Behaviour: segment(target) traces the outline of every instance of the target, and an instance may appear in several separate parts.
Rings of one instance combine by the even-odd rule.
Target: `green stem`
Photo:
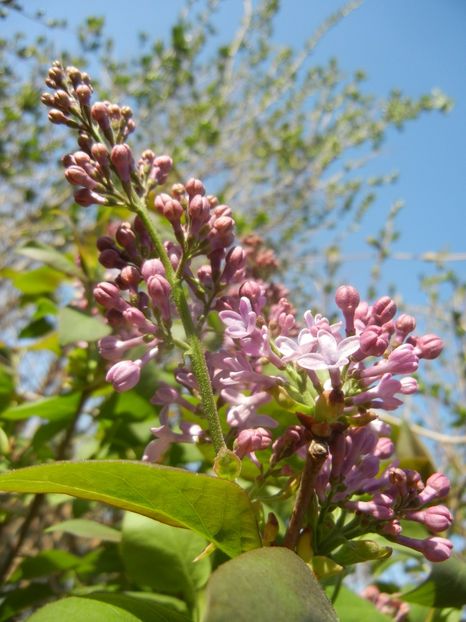
[[[196,378],[199,388],[203,412],[207,418],[212,441],[216,454],[226,447],[220,423],[204,352],[191,315],[181,279],[177,277],[161,239],[145,206],[139,201],[133,206],[134,210],[143,223],[151,239],[160,260],[164,266],[166,277],[172,289],[172,296],[184,328],[187,342],[189,346],[193,372]]]

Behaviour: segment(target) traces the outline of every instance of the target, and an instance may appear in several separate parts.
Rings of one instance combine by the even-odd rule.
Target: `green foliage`
[[[233,482],[162,466],[139,463],[109,461],[76,463],[57,463],[30,467],[0,475],[0,490],[19,492],[48,493],[62,493],[85,499],[100,501],[122,509],[129,510],[174,526],[187,527],[209,540],[228,555],[233,556],[261,545],[253,510],[248,497],[244,491]]]
[[[460,608],[466,605],[466,563],[454,557],[444,563],[434,565],[428,578],[420,585],[413,590],[403,594],[403,599],[409,602],[416,603],[421,605],[439,608]]]
[[[213,573],[207,588],[206,601],[206,610],[202,622],[230,622],[232,614],[232,597],[234,601],[234,611],[235,619],[242,622],[248,622],[254,620],[258,622],[267,622],[271,620],[278,622],[336,622],[337,618],[321,587],[307,565],[288,549],[277,547],[269,548],[265,547],[244,554],[224,564]]]

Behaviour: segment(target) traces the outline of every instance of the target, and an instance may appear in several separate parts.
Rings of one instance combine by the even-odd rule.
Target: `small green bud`
[[[214,470],[217,476],[221,478],[233,481],[239,477],[241,470],[241,461],[237,455],[232,451],[225,447],[220,450],[215,459],[214,464]]]

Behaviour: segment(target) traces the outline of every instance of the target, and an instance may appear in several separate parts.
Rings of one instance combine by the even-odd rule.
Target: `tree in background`
[[[323,247],[318,234],[327,229],[336,230],[336,239],[349,232],[375,201],[376,186],[392,179],[366,179],[363,161],[377,153],[389,127],[399,127],[425,110],[448,109],[448,99],[438,93],[413,101],[395,92],[384,102],[364,93],[362,72],[348,78],[342,76],[335,61],[324,67],[313,66],[309,59],[321,36],[359,3],[348,5],[324,24],[298,55],[289,50],[275,50],[270,37],[279,5],[267,1],[256,8],[246,2],[243,20],[231,44],[217,49],[212,43],[216,3],[205,3],[196,19],[186,14],[173,26],[170,42],[141,40],[141,53],[124,63],[115,61],[112,41],[105,36],[103,19],[89,18],[79,31],[80,51],[74,54],[57,49],[45,38],[32,43],[19,35],[3,42],[2,127],[1,169],[4,192],[3,273],[13,285],[1,320],[12,337],[20,324],[19,341],[6,340],[2,381],[4,468],[16,468],[53,459],[74,458],[140,458],[147,443],[147,426],[154,423],[155,409],[149,402],[156,381],[168,378],[148,364],[141,383],[126,393],[109,392],[104,380],[105,367],[93,346],[84,346],[83,341],[94,342],[108,334],[108,327],[96,319],[92,290],[102,273],[93,249],[116,217],[129,217],[123,205],[111,210],[106,204],[93,211],[68,202],[69,190],[62,182],[55,163],[63,153],[75,149],[62,132],[51,131],[39,106],[40,87],[51,57],[60,56],[66,63],[84,68],[97,60],[103,76],[96,86],[101,100],[129,102],[142,130],[134,134],[134,152],[153,145],[159,153],[170,153],[175,163],[170,182],[189,178],[194,172],[222,202],[234,205],[238,233],[243,236],[253,278],[269,279],[279,271],[271,247],[279,248],[283,280],[299,295],[304,265],[314,286],[313,297],[323,300],[335,289],[341,259],[335,242]],[[53,595],[69,592],[70,576],[76,589],[97,581],[106,584],[109,573],[122,590],[149,586],[162,593],[171,592],[165,585],[146,583],[146,577],[130,569],[136,553],[130,527],[123,532],[123,559],[116,555],[120,532],[101,532],[83,519],[44,536],[42,528],[54,522],[91,517],[114,527],[120,526],[121,514],[84,501],[67,503],[38,494],[24,505],[15,497],[6,502],[3,532],[6,545],[4,619]],[[399,458],[428,477],[435,469],[427,452],[408,425],[395,426]],[[458,426],[464,423],[459,383],[446,384],[434,367],[425,391],[443,413],[446,407],[457,415]],[[464,288],[454,274],[440,270],[438,281],[428,284],[434,302],[439,282],[448,281],[455,290],[451,329],[462,353]],[[382,265],[395,235],[395,205],[383,229],[371,242]],[[174,445],[165,457],[166,464],[178,466],[201,462],[200,470],[206,470],[209,458]],[[455,527],[461,535],[461,461],[449,452],[459,518]],[[337,593],[343,575],[328,557],[329,568],[320,571]],[[434,607],[457,606],[459,601],[426,599],[421,590],[421,604]],[[343,567],[372,558],[375,549],[363,553],[358,549]],[[66,535],[59,539],[60,531],[99,539],[100,546],[91,551],[88,541]],[[149,556],[154,555],[152,525],[141,548]],[[51,573],[56,577],[52,593],[45,590],[42,582]],[[369,575],[387,567],[391,560],[374,562]],[[397,592],[400,587],[382,582],[382,592]],[[431,578],[436,586],[446,579],[441,571]],[[27,378],[31,366],[41,369],[35,378]],[[327,269],[311,260],[324,255]],[[28,555],[12,575],[18,556]],[[372,285],[375,290],[380,273],[376,269]],[[19,255],[13,252],[20,242],[23,246]],[[453,360],[452,371],[457,376],[458,364]],[[342,591],[341,599],[356,598]],[[36,551],[51,546],[57,550]]]

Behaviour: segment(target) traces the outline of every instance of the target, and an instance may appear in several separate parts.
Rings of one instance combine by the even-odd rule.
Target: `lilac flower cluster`
[[[323,511],[351,512],[355,519],[340,526],[347,540],[372,530],[423,553],[431,562],[448,558],[452,543],[436,535],[420,541],[402,536],[400,519],[421,522],[435,535],[451,526],[449,509],[437,503],[448,495],[448,481],[443,474],[434,474],[424,483],[418,473],[401,468],[395,461],[385,464],[394,451],[386,427],[381,426],[373,409],[394,410],[403,404],[403,396],[417,392],[416,372],[422,359],[436,359],[444,346],[436,335],[415,336],[416,319],[403,313],[397,317],[396,303],[388,295],[372,303],[362,302],[354,286],[339,286],[335,299],[344,319],[334,322],[308,309],[300,323],[284,285],[270,281],[279,264],[275,255],[256,234],[245,237],[243,246],[235,245],[233,211],[207,192],[200,179],[167,185],[173,166],[171,157],[145,150],[137,160],[125,141],[134,128],[131,109],[106,102],[91,103],[92,87],[86,73],[54,63],[46,82],[55,92],[42,95],[52,121],[77,129],[79,150],[64,157],[65,177],[77,189],[74,196],[78,205],[124,205],[136,214],[132,222],[122,222],[98,239],[99,261],[108,271],[108,279],[95,287],[94,295],[115,333],[99,341],[100,354],[111,363],[106,378],[119,393],[137,386],[143,368],[153,360],[172,359],[177,348],[183,357],[174,374],[174,385],[159,384],[150,401],[160,408],[159,425],[151,429],[154,438],[145,449],[144,461],[161,461],[172,443],[185,442],[205,443],[215,439],[205,411],[207,377],[207,400],[214,400],[214,417],[219,409],[228,450],[241,459],[248,458],[257,466],[261,477],[300,477],[290,458],[303,458],[312,439],[327,441],[330,452],[314,484]],[[160,242],[144,215],[147,205],[172,233]],[[329,553],[335,544],[328,534],[321,533],[321,553]],[[193,351],[199,342],[217,344],[206,352]],[[198,374],[200,361],[205,365],[205,378]],[[271,416],[270,404],[281,413],[281,417]],[[187,341],[177,337],[182,323]]]
[[[422,540],[418,540],[401,535],[402,529],[400,521],[405,520],[421,523],[433,534],[445,531],[451,526],[452,516],[447,507],[437,503],[447,497],[450,486],[447,476],[440,473],[433,473],[424,484],[419,473],[413,470],[400,468],[396,460],[386,464],[393,454],[394,446],[389,437],[390,427],[377,421],[362,427],[349,428],[345,434],[336,434],[331,438],[329,455],[317,478],[316,489],[322,507],[333,509],[337,507],[355,514],[356,518],[342,528],[342,535],[348,539],[356,533],[378,532],[391,540],[419,551],[430,561],[443,561],[451,555],[452,545],[448,539],[434,535]]]

